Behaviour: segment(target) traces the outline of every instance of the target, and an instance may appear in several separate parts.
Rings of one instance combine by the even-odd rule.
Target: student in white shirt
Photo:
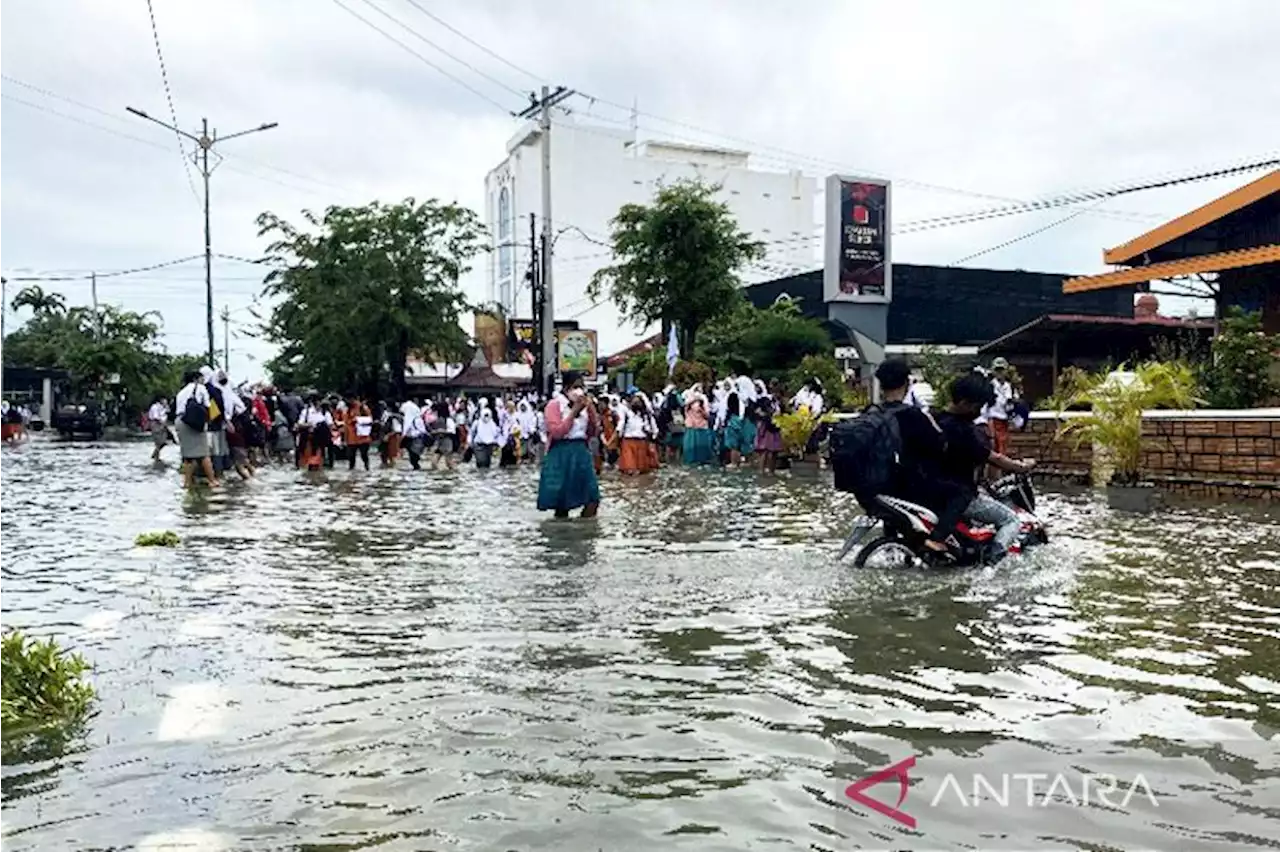
[[[435,416],[429,429],[434,439],[434,447],[435,453],[432,465],[433,469],[437,469],[442,459],[448,469],[452,469],[456,466],[457,448],[457,423],[448,402],[442,401],[436,403],[433,409]]]
[[[401,442],[409,457],[411,467],[415,470],[420,469],[420,461],[425,445],[426,428],[422,418],[422,409],[412,400],[406,400],[401,407]]]
[[[481,409],[480,415],[472,430],[471,437],[471,443],[477,468],[485,469],[490,467],[493,453],[499,447],[501,431],[490,410],[487,406]]]
[[[1016,395],[1015,391],[1008,377],[1009,365],[1008,361],[1002,357],[997,357],[992,364],[991,384],[993,392],[993,401],[983,408],[980,416],[988,425],[992,441],[993,452],[1004,455],[1007,447],[1009,426],[1009,420]]]
[[[169,410],[167,402],[163,396],[156,396],[147,413],[149,429],[153,439],[154,447],[152,457],[153,461],[161,461],[161,452],[170,440],[168,422]]]
[[[184,385],[175,398],[175,429],[180,449],[184,487],[189,490],[194,487],[196,465],[200,466],[210,487],[218,487],[220,483],[213,468],[205,426],[207,421],[210,398],[201,372],[191,371],[184,375]],[[188,413],[188,402],[192,403]],[[193,424],[199,421],[199,427]]]

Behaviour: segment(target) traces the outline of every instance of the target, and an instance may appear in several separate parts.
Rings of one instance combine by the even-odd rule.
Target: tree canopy
[[[199,364],[196,356],[170,356],[159,342],[161,326],[160,316],[156,312],[138,313],[107,305],[94,309],[88,306],[67,306],[62,295],[46,293],[37,286],[23,288],[10,302],[13,310],[32,309],[32,316],[16,330],[5,337],[3,355],[5,364],[62,369],[71,373],[73,390],[77,394],[98,390],[117,375],[124,390],[125,407],[136,410],[148,404],[155,394],[173,395],[180,385],[181,371]]]
[[[769,380],[783,377],[808,355],[830,355],[833,345],[830,336],[819,321],[804,317],[794,302],[784,301],[763,309],[754,306],[735,293],[735,300],[730,311],[712,321],[704,329],[698,343],[698,357],[716,368],[719,373],[738,372]]]
[[[642,326],[677,324],[681,358],[692,358],[699,329],[733,309],[740,299],[740,271],[747,263],[764,257],[764,245],[740,229],[727,204],[714,199],[720,187],[696,181],[682,181],[659,188],[651,204],[625,204],[611,221],[612,249],[617,262],[594,273],[587,294],[597,302],[605,293],[617,305],[625,319]]]
[[[258,218],[259,234],[274,238],[266,253],[279,267],[266,277],[263,294],[278,299],[262,328],[267,339],[281,346],[281,354],[267,364],[277,382],[375,394],[389,383],[400,396],[404,393],[406,363],[411,352],[429,361],[456,360],[467,354],[471,341],[459,322],[468,305],[457,283],[484,246],[484,228],[473,211],[459,205],[409,199],[389,206],[378,202],[359,207],[330,206],[321,216],[307,210],[301,213],[310,231],[300,229],[268,211]]]

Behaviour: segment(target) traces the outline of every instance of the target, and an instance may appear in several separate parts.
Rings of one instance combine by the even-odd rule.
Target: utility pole
[[[230,314],[228,306],[224,305],[220,315],[223,324],[224,338],[223,344],[224,354],[222,369],[229,373],[230,369],[229,354],[229,330]]]
[[[259,126],[227,135],[219,138],[215,129],[211,136],[207,118],[203,118],[200,135],[196,136],[133,107],[125,107],[128,112],[159,125],[194,142],[199,150],[193,158],[202,175],[204,189],[203,200],[206,295],[207,353],[210,367],[216,363],[212,277],[212,264],[209,179],[212,173],[209,162],[209,155],[215,144],[237,137],[272,129],[278,126],[277,122],[266,123]]]
[[[531,317],[533,325],[533,337],[531,341],[531,352],[533,356],[532,373],[533,383],[540,393],[545,391],[543,363],[541,318],[543,313],[542,292],[539,270],[539,256],[537,237],[536,214],[530,212],[529,217],[530,239],[530,261],[527,276],[530,283],[531,301]]]
[[[96,278],[96,272],[91,272],[91,297],[95,328],[95,337],[100,340],[102,333],[102,324],[99,309]]]
[[[576,93],[560,85],[553,93],[545,84],[541,89],[541,97],[530,94],[530,106],[518,115],[528,119],[538,113],[541,135],[542,231],[541,235],[542,307],[541,328],[542,332],[541,349],[543,369],[542,390],[549,394],[553,389],[554,379],[558,372],[554,318],[553,255],[551,169],[551,108]]]
[[[5,287],[10,281],[0,274],[0,399],[4,399],[4,321],[9,312],[9,294]]]

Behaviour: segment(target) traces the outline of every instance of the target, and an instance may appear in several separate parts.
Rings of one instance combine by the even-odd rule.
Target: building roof
[[[1129,264],[1142,255],[1164,246],[1177,239],[1188,236],[1194,231],[1280,192],[1280,169],[1277,169],[1202,206],[1157,227],[1121,245],[1104,251],[1104,262],[1111,264]]]
[[[1124,269],[1098,275],[1067,279],[1063,285],[1063,293],[1077,293],[1201,273],[1216,272],[1280,261],[1280,244],[1269,244],[1247,249],[1208,254]]]
[[[641,340],[615,353],[604,358],[604,362],[607,368],[611,369],[622,366],[632,358],[638,355],[646,354],[661,346],[663,333],[659,332],[649,337]]]
[[[1060,314],[1046,314],[1007,333],[980,347],[979,354],[1011,354],[1045,350],[1056,340],[1070,340],[1087,345],[1087,341],[1110,344],[1124,340],[1147,341],[1174,331],[1186,329],[1199,334],[1212,334],[1213,321],[1160,317],[1139,318],[1131,317]]]

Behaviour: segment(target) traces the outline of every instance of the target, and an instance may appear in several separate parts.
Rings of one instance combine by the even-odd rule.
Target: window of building
[[[514,248],[511,244],[512,230],[510,194],[508,187],[504,186],[499,192],[497,213],[498,223],[498,238],[499,248],[498,252],[499,264],[498,276],[504,287],[509,289],[512,272]]]

